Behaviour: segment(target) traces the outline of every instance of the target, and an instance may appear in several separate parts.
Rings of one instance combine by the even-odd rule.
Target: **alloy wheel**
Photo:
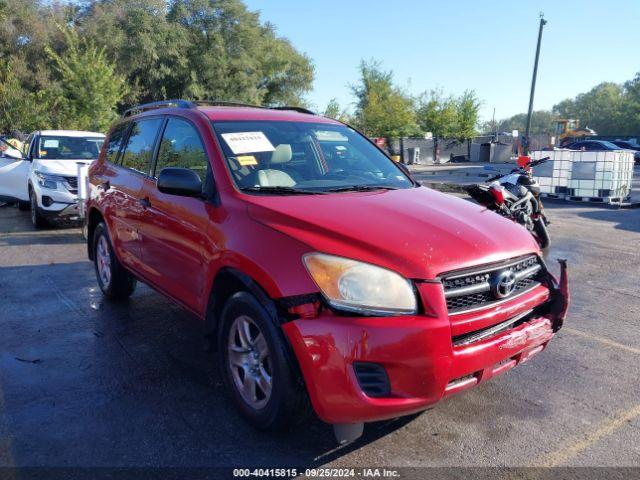
[[[246,315],[241,315],[234,320],[231,326],[228,339],[227,352],[231,374],[235,386],[244,401],[251,407],[257,410],[263,408],[270,399],[272,390],[272,369],[269,348],[264,336],[254,321]]]
[[[109,248],[107,241],[104,235],[101,235],[98,241],[96,252],[96,261],[98,273],[103,286],[105,289],[109,287],[111,279],[111,260]]]

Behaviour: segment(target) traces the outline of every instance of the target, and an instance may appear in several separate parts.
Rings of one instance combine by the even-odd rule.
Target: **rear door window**
[[[150,162],[155,144],[156,137],[160,126],[162,122],[162,118],[153,118],[136,121],[132,125],[126,147],[121,159],[121,165],[145,175],[149,175]]]

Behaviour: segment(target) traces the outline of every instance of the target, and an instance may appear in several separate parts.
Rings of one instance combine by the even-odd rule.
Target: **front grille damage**
[[[457,347],[460,346],[465,346],[484,340],[488,339],[506,331],[514,328],[533,318],[533,310],[529,310],[496,325],[485,328],[465,334],[459,336],[453,337],[453,345]]]
[[[532,289],[540,284],[543,268],[537,256],[532,255],[505,263],[482,267],[462,272],[452,272],[441,277],[449,314],[457,314],[491,306],[499,302],[508,300]],[[499,281],[504,279],[500,276],[508,276],[508,270],[514,274],[504,281],[512,281],[505,296],[503,291],[499,291]]]

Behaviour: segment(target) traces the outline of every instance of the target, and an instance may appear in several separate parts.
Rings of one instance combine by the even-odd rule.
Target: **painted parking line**
[[[606,420],[596,429],[579,436],[567,442],[559,447],[552,453],[538,458],[532,465],[538,467],[556,467],[565,464],[569,460],[575,457],[596,443],[603,438],[612,434],[632,421],[640,416],[640,404],[632,408]]]
[[[587,333],[582,331],[567,327],[565,327],[560,331],[585,338],[608,346],[627,351],[636,354],[640,355],[640,348],[637,348],[622,344],[605,338]]]

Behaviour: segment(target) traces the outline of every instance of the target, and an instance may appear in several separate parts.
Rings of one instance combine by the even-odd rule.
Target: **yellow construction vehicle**
[[[580,125],[580,121],[576,119],[557,119],[555,127],[555,146],[561,146],[584,137],[594,136],[598,134],[594,130],[587,127],[581,128]]]

